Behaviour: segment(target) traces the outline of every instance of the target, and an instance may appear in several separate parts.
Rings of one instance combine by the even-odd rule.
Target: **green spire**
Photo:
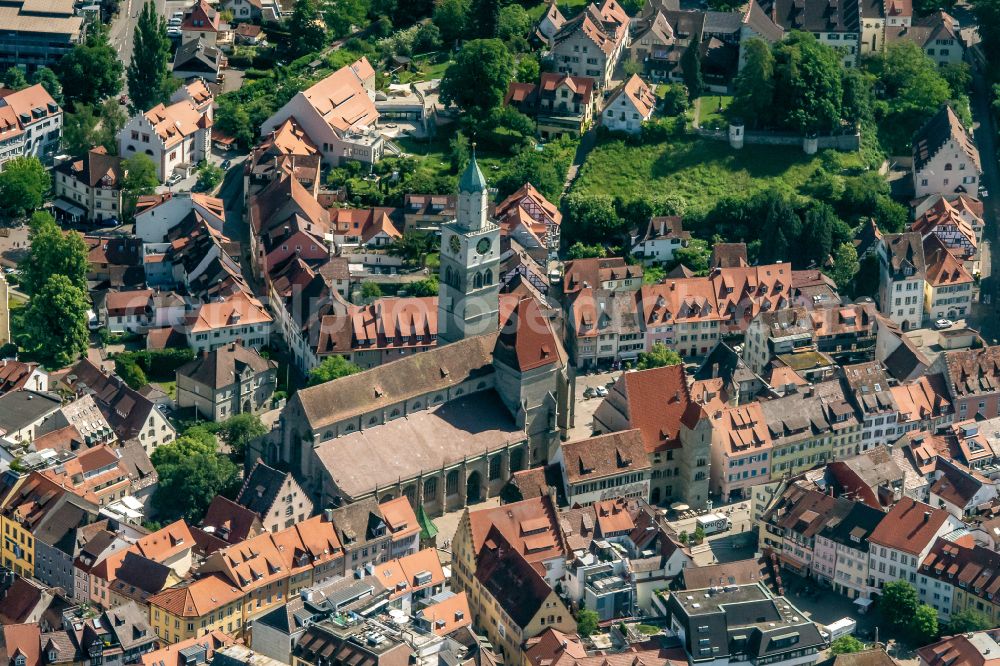
[[[484,176],[477,163],[475,151],[475,144],[473,144],[471,158],[468,165],[459,182],[459,191],[468,193],[485,191],[488,187]]]
[[[438,529],[431,519],[430,519],[425,510],[423,504],[419,505],[417,513],[418,522],[421,527],[421,539],[426,540],[433,539],[438,533]]]

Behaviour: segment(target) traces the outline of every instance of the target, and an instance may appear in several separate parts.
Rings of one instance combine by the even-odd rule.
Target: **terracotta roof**
[[[363,85],[364,81],[374,75],[374,71],[365,57],[352,64],[344,67],[300,93],[319,115],[338,135],[342,135],[349,130],[362,128],[373,125],[377,122],[379,115],[371,98]]]
[[[613,92],[605,103],[605,108],[609,108],[619,97],[623,96],[628,100],[639,115],[641,119],[648,119],[651,115],[656,106],[656,98],[652,90],[637,74],[633,74],[629,79]]]
[[[38,364],[33,362],[24,362],[11,359],[4,359],[0,361],[0,394],[27,387],[27,383],[33,373],[38,372],[44,375],[44,371],[40,369]]]
[[[889,512],[868,538],[871,543],[876,544],[911,554],[919,554],[937,535],[938,530],[947,522],[949,514],[942,509],[934,509],[928,505],[908,497],[903,497]]]
[[[25,660],[25,666],[42,666],[43,662],[41,652],[40,638],[41,634],[39,624],[35,623],[28,624],[10,624],[2,627],[3,644],[9,664],[14,665],[16,657],[23,656]]]
[[[692,237],[690,232],[683,229],[683,216],[652,216],[649,221],[646,232],[642,240],[667,239],[678,238],[676,239],[687,240]]]
[[[170,148],[178,143],[184,138],[203,128],[203,115],[190,100],[184,99],[167,106],[161,103],[149,110],[144,115],[166,148]]]
[[[554,48],[578,31],[582,31],[591,41],[606,54],[611,54],[622,40],[626,39],[629,22],[629,17],[615,0],[607,0],[599,7],[595,4],[588,5],[586,9],[575,17],[566,21],[552,37],[552,43]]]
[[[1000,346],[990,346],[979,349],[948,351],[944,352],[945,358],[946,378],[951,394],[958,398],[974,395],[986,395],[1000,391]]]
[[[496,359],[521,372],[526,372],[546,366],[555,365],[565,366],[567,360],[566,353],[546,314],[536,299],[528,297],[519,299],[507,318],[501,320],[501,330],[494,353]]]
[[[495,218],[499,220],[502,227],[506,224],[509,226],[511,218],[522,215],[531,220],[531,229],[537,235],[544,238],[545,234],[553,230],[557,234],[562,220],[562,215],[558,208],[550,202],[529,182],[524,185],[496,206],[494,213]]]
[[[417,612],[417,616],[427,622],[434,633],[440,636],[445,636],[461,628],[471,626],[471,614],[467,595],[464,591],[452,595],[440,601],[428,605]]]
[[[564,278],[564,293],[570,294],[587,286],[599,289],[602,283],[613,280],[635,279],[642,280],[643,270],[640,265],[627,265],[622,257],[613,258],[592,258],[575,260],[566,262]]]
[[[262,532],[259,516],[254,512],[218,494],[210,505],[202,522],[202,529],[230,543],[238,543]]]
[[[764,415],[759,402],[751,402],[744,405],[732,407],[712,414],[713,425],[722,439],[722,445],[725,452],[732,456],[740,456],[750,453],[770,449],[772,444],[770,433]]]
[[[550,627],[542,633],[527,640],[524,650],[524,657],[529,666],[568,666],[588,657],[587,651],[576,635],[567,634]]]
[[[634,429],[596,436],[583,440],[561,444],[564,467],[569,483],[574,484],[650,468],[650,464],[644,448],[641,431]]]
[[[960,509],[965,510],[969,509],[978,492],[983,488],[984,482],[977,478],[971,471],[960,468],[958,464],[941,461],[936,467],[940,475],[930,488],[930,492],[945,501]]]
[[[973,279],[962,263],[943,242],[940,237],[934,234],[929,234],[924,241],[924,254],[927,266],[925,280],[935,288],[958,284],[971,283]]]
[[[390,593],[390,599],[398,598],[417,591],[442,585],[446,581],[436,549],[426,548],[415,553],[377,565],[372,574]]]
[[[496,529],[511,549],[516,550],[531,564],[568,555],[554,503],[550,496],[546,495],[541,497],[503,505],[499,507],[474,510],[470,509],[468,513],[472,535],[473,552],[480,553],[491,532]]]
[[[188,660],[183,652],[194,646],[205,647],[206,663],[211,663],[214,652],[218,649],[236,643],[232,637],[220,631],[213,631],[202,636],[189,639],[165,646],[144,654],[140,657],[142,666],[187,666]]]
[[[203,617],[243,597],[244,593],[218,574],[210,574],[187,585],[171,588],[148,598],[150,606],[158,607],[175,616],[186,618],[196,618]]]
[[[486,591],[517,627],[524,630],[539,611],[548,597],[553,594],[553,590],[538,571],[525,558],[518,548],[508,543],[501,532],[494,527],[490,531],[478,553],[475,576]]]
[[[232,327],[253,325],[273,322],[272,318],[260,301],[242,291],[237,292],[221,302],[204,303],[200,305],[194,314],[189,317],[190,332],[197,333]]]
[[[123,178],[122,161],[121,157],[108,155],[106,150],[102,145],[91,149],[83,159],[65,162],[56,167],[55,170],[69,175],[90,187],[121,187]]]
[[[681,448],[680,431],[682,422],[691,428],[702,415],[702,409],[691,398],[682,364],[622,374],[611,389],[611,395],[605,399],[595,412],[595,422],[602,423],[601,410],[619,411],[619,402],[624,408],[622,415],[627,418],[629,426],[640,430],[647,453]]]

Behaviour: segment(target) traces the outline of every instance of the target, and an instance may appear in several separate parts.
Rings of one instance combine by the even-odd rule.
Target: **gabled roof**
[[[542,576],[521,554],[518,549],[511,547],[499,530],[492,527],[478,553],[475,575],[482,586],[493,598],[495,602],[511,619],[518,628],[524,629],[541,609],[543,603],[555,593]]]
[[[124,175],[121,157],[108,155],[106,150],[102,145],[89,150],[86,156],[78,160],[64,162],[55,168],[56,171],[69,175],[90,187],[95,187],[99,184],[110,187],[121,187]]]
[[[290,473],[280,471],[265,464],[262,460],[258,459],[256,463],[246,478],[235,501],[260,516],[266,516],[271,508],[277,500],[286,482],[290,477]]]
[[[977,172],[981,173],[982,169],[979,152],[972,136],[952,109],[950,105],[945,105],[922,127],[915,134],[913,138],[913,168],[915,173],[923,169],[948,141],[954,141],[958,146],[970,159]]]
[[[364,82],[375,73],[365,57],[354,63],[343,67],[300,93],[332,130],[340,136],[353,129],[361,129],[375,124],[379,116],[372,99],[364,87]]]
[[[650,463],[644,447],[641,431],[635,429],[595,436],[590,438],[561,444],[566,476],[571,484],[614,476],[650,468]]]
[[[170,588],[147,599],[150,606],[161,608],[172,615],[184,618],[196,618],[205,616],[243,597],[244,593],[219,574],[211,574],[194,581],[187,585]]]
[[[935,288],[959,284],[971,284],[973,279],[959,259],[951,252],[938,235],[930,234],[924,239],[923,248],[926,264],[926,281]]]
[[[480,553],[492,533],[496,531],[510,550],[515,550],[532,564],[559,557],[565,558],[568,554],[553,498],[547,495],[506,504],[496,508],[470,509],[468,513],[474,552]]]
[[[637,74],[633,74],[628,80],[614,91],[605,103],[605,108],[610,108],[622,95],[626,98],[642,119],[649,119],[656,105],[656,98],[653,92],[649,87]]]
[[[949,519],[949,514],[942,509],[937,509],[909,497],[904,496],[888,513],[869,537],[871,543],[915,555],[919,553],[935,539],[938,532]]]
[[[178,369],[177,373],[216,390],[233,384],[247,370],[256,375],[275,369],[278,365],[273,361],[263,358],[257,351],[234,342],[230,344],[205,353]]]

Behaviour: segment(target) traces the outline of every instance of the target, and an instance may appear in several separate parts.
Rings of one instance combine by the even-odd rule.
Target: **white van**
[[[710,513],[702,516],[698,516],[696,520],[698,526],[700,526],[706,535],[706,536],[720,532],[728,531],[731,527],[731,521],[727,516],[719,514]]]

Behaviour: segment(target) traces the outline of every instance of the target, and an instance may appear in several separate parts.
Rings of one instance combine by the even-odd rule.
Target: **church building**
[[[515,471],[547,464],[559,447],[562,436],[572,425],[573,385],[566,354],[541,305],[534,298],[499,294],[500,226],[489,217],[489,189],[474,155],[460,179],[456,219],[442,226],[437,346],[433,349],[297,392],[285,407],[276,430],[250,456],[261,455],[268,464],[285,463],[320,507],[340,506],[371,498],[381,501],[402,496],[431,518],[496,496]]]

